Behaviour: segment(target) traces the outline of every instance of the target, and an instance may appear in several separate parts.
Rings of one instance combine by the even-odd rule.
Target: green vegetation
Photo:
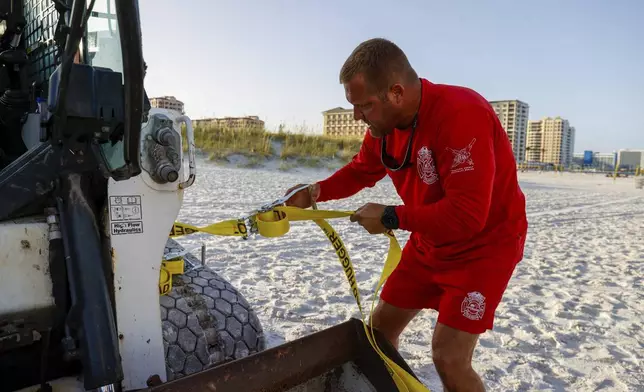
[[[342,162],[348,162],[359,150],[363,141],[359,138],[342,138],[317,135],[308,135],[284,132],[281,126],[279,132],[270,132],[259,129],[227,129],[198,127],[194,129],[196,147],[209,156],[210,160],[221,161],[234,154],[245,156],[249,160],[243,167],[254,167],[267,158],[279,158],[283,161],[280,167],[281,170],[287,170],[296,166],[317,167],[328,166],[328,160],[336,160]],[[279,147],[281,151],[276,151],[274,147]]]
[[[250,157],[268,157],[272,155],[271,140],[269,134],[261,130],[245,130],[241,131],[213,128],[202,128],[198,127],[194,129],[195,135],[195,143],[196,147],[209,154],[211,160],[224,159],[232,154],[239,154]]]
[[[293,158],[305,158],[310,165],[312,160],[314,164],[319,164],[319,158],[336,158],[342,161],[346,162],[359,151],[361,144],[361,139],[351,138],[340,138],[314,135],[292,134],[277,134],[275,140],[282,142],[282,148],[280,156],[282,159]],[[299,162],[303,164],[306,162]]]

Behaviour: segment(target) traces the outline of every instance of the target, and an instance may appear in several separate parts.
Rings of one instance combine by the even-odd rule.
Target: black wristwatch
[[[396,214],[394,206],[386,206],[383,214],[381,218],[381,222],[386,229],[395,230],[399,228],[399,220]]]

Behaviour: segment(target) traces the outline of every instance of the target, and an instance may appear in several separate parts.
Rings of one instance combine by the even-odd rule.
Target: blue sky
[[[644,1],[632,0],[446,1],[314,0],[140,0],[144,53],[148,68],[146,88],[150,96],[174,95],[185,103],[187,113],[192,119],[214,116],[259,115],[271,130],[279,124],[321,132],[322,111],[337,106],[349,107],[338,79],[339,69],[350,52],[361,41],[374,37],[386,37],[401,46],[420,75],[436,83],[463,85],[475,89],[489,100],[520,99],[530,104],[530,119],[559,115],[569,120],[577,131],[575,151],[591,150],[608,152],[620,148],[644,148]]]

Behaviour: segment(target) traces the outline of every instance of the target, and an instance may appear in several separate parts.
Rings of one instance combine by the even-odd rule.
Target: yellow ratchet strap
[[[366,335],[371,345],[384,362],[397,387],[399,392],[429,392],[428,388],[384,354],[377,344],[373,332],[373,327],[367,325],[362,307],[354,269],[347,250],[339,235],[325,219],[345,218],[352,215],[354,211],[324,210],[310,210],[286,206],[277,206],[268,211],[259,213],[249,218],[256,224],[258,233],[265,237],[280,237],[288,233],[291,221],[314,221],[323,231],[333,246],[348,281],[351,293],[359,308]],[[227,220],[203,227],[199,227],[177,222],[173,225],[170,236],[177,237],[199,232],[223,236],[239,236],[244,237],[248,235],[248,230],[243,220]],[[389,240],[389,250],[375,294],[377,294],[386,280],[398,265],[402,253],[401,248],[393,232],[389,231],[384,234]],[[369,316],[370,320],[374,309],[375,299],[372,304]]]

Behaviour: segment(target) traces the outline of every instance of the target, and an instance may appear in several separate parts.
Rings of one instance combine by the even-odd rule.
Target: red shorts
[[[475,334],[480,334],[493,327],[494,314],[517,264],[523,257],[525,235],[486,250],[485,254],[494,256],[479,257],[464,263],[434,260],[412,236],[403,250],[401,261],[383,287],[380,299],[394,306],[407,309],[434,309],[438,311],[438,322],[459,330]]]

